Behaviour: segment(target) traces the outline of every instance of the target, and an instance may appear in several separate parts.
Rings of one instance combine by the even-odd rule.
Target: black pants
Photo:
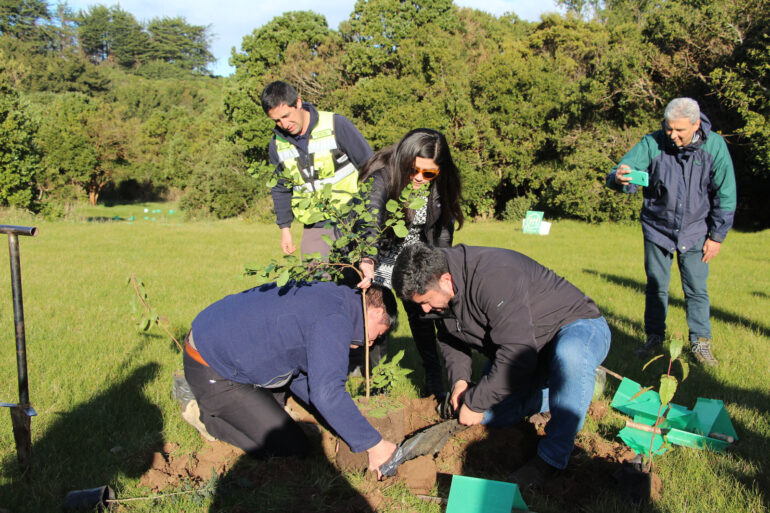
[[[435,327],[435,320],[431,318],[425,318],[420,305],[411,301],[405,301],[403,303],[415,344],[422,361],[425,372],[427,392],[438,396],[443,391],[442,376],[442,368],[438,353],[437,347]]]
[[[185,353],[183,359],[185,376],[198,403],[201,414],[201,420],[210,434],[217,439],[227,442],[242,449],[248,454],[255,457],[305,455],[308,450],[308,440],[301,429],[286,412],[271,390],[233,382],[223,378],[210,368],[199,363]]]

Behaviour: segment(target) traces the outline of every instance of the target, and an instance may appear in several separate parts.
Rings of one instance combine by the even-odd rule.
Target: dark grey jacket
[[[439,322],[438,339],[448,370],[450,389],[458,379],[472,382],[471,365],[471,348],[482,352],[493,362],[491,371],[465,393],[465,403],[471,410],[481,412],[498,403],[533,375],[537,366],[538,354],[552,339],[560,328],[579,319],[597,318],[601,315],[595,303],[569,282],[525,255],[507,249],[465,246],[461,244],[445,250],[456,294],[449,303],[448,316]]]

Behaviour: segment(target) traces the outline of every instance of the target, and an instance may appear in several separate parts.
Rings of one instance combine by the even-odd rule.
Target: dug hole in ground
[[[535,453],[539,437],[544,436],[544,425],[524,421],[515,426],[492,428],[479,425],[468,428],[452,436],[436,456],[426,455],[402,464],[394,478],[377,481],[370,472],[354,501],[365,501],[372,510],[384,509],[391,500],[381,492],[396,480],[403,482],[414,494],[448,497],[452,474],[505,481],[513,470],[530,459]],[[209,442],[197,453],[190,455],[177,454],[177,445],[168,443],[152,455],[152,468],[142,476],[141,484],[156,492],[177,488],[186,482],[206,484],[214,470],[220,478],[227,473],[238,472],[243,475],[227,477],[251,483],[251,487],[268,486],[271,480],[284,483],[296,482],[298,489],[304,488],[308,473],[302,469],[321,454],[340,471],[364,471],[367,466],[366,452],[352,453],[344,442],[322,426],[306,430],[320,449],[307,459],[275,458],[259,462],[259,470],[235,464],[243,455],[242,451],[223,442]],[[609,441],[594,433],[581,433],[576,440],[576,447],[567,470],[558,474],[537,493],[549,496],[549,500],[573,508],[577,505],[593,503],[597,495],[613,487],[613,474],[624,463],[634,458],[634,452],[623,444]],[[386,439],[399,442],[418,431],[442,421],[436,412],[436,401],[431,397],[407,400],[383,415],[381,409],[377,413],[360,398],[359,407],[370,422]],[[315,418],[291,399],[288,404],[299,422],[316,424]],[[597,422],[609,414],[606,403],[598,401],[592,404],[587,414]],[[651,494],[654,499],[660,491],[659,481],[654,475]],[[341,511],[359,506],[341,505]],[[523,491],[526,500],[528,491]]]

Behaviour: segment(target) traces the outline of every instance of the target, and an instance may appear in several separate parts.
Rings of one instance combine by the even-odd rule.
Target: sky
[[[213,36],[210,48],[217,61],[208,67],[217,75],[226,76],[235,71],[228,63],[232,47],[239,49],[243,37],[288,10],[312,10],[325,16],[329,27],[336,30],[341,22],[347,19],[353,10],[356,0],[313,1],[309,0],[295,0],[289,4],[276,1],[252,0],[164,0],[160,3],[156,0],[65,0],[75,12],[99,4],[108,6],[119,5],[121,9],[130,13],[141,23],[155,18],[180,16],[193,25],[210,25],[209,33]],[[498,16],[511,11],[524,20],[537,21],[542,13],[559,11],[554,0],[455,0],[455,5],[471,7]],[[55,7],[55,0],[48,3]]]

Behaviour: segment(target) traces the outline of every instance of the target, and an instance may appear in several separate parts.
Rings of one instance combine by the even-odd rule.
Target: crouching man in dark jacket
[[[566,280],[524,255],[511,250],[460,245],[446,249],[417,244],[403,249],[393,271],[393,288],[400,297],[420,304],[424,311],[444,314],[438,330],[438,341],[446,362],[453,406],[461,424],[501,425],[519,422],[524,416],[550,410],[551,417],[535,457],[510,477],[523,488],[541,485],[555,471],[566,467],[574,446],[574,439],[583,424],[594,390],[595,371],[607,354],[610,344],[609,328],[594,302]],[[478,383],[472,384],[472,348],[489,357],[489,363]]]
[[[274,397],[274,392],[289,391],[306,404],[312,405],[354,452],[367,451],[370,469],[375,470],[389,459],[396,447],[393,443],[383,439],[361,414],[346,389],[348,355],[351,345],[362,345],[364,340],[364,317],[360,290],[325,282],[279,287],[269,284],[228,296],[204,309],[195,319],[185,345],[184,372],[200,408],[200,419],[213,437],[230,443],[257,457],[268,456],[305,455],[309,446],[304,433]],[[389,290],[375,287],[366,293],[370,345],[391,327],[397,315],[395,299]]]

